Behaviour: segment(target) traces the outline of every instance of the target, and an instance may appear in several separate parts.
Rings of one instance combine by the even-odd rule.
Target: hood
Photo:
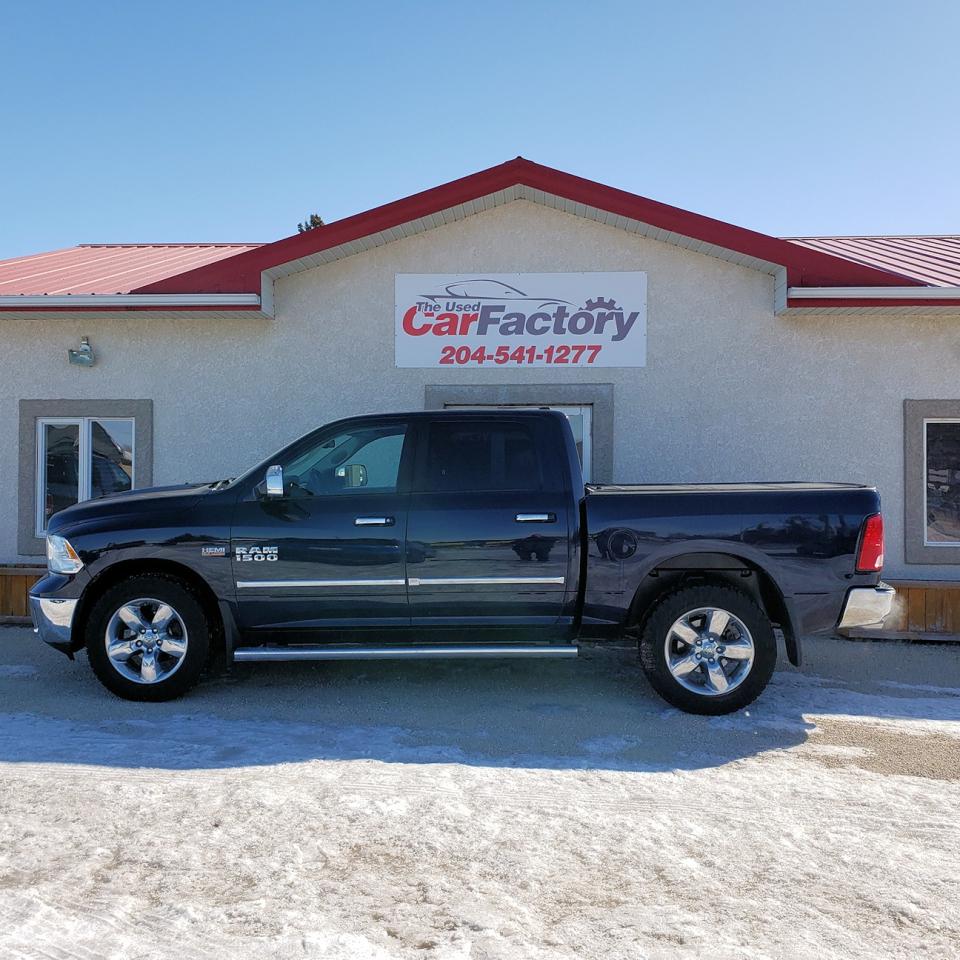
[[[62,534],[64,530],[93,521],[158,511],[183,510],[190,508],[201,498],[211,491],[211,484],[186,484],[138,489],[82,502],[60,511],[51,518],[48,527],[48,532]]]

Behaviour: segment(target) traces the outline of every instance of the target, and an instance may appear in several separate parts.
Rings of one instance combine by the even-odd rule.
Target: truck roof
[[[540,417],[565,418],[565,413],[545,407],[527,406],[508,406],[500,407],[492,406],[486,407],[458,406],[451,408],[381,413],[362,414],[341,419],[336,422],[371,419],[399,418],[406,419],[420,419],[450,416],[488,418],[492,415],[527,416]]]

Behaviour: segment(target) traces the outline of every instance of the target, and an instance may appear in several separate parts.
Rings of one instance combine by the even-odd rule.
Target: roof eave
[[[885,315],[915,315],[925,313],[939,315],[960,315],[960,287],[927,286],[923,287],[889,287],[877,288],[857,286],[853,287],[788,287],[783,314],[808,315],[815,313],[867,313],[874,312]]]
[[[58,308],[74,309],[82,307],[107,308],[194,307],[204,308],[228,307],[260,307],[260,295],[245,293],[226,293],[142,294],[118,294],[12,295],[0,296],[0,310],[35,308],[45,309]]]

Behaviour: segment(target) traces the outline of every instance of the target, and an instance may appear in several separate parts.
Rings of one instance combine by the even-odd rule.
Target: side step
[[[383,644],[378,646],[335,646],[307,645],[242,647],[234,649],[233,656],[234,662],[251,661],[290,661],[412,659],[450,659],[484,657],[495,657],[572,658],[578,655],[577,645],[517,644],[422,645],[408,646]]]

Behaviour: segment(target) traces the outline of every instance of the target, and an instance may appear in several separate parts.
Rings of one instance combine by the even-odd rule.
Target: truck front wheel
[[[772,625],[763,611],[748,594],[726,585],[702,584],[679,589],[660,600],[646,621],[640,640],[640,658],[643,669],[655,690],[672,705],[690,713],[716,715],[731,713],[752,703],[767,685],[775,667],[777,650]]]
[[[110,691],[130,701],[166,701],[180,696],[196,683],[206,662],[210,643],[210,633],[203,605],[188,585],[175,578],[162,575],[136,575],[111,587],[94,605],[87,620],[85,635],[89,661],[96,676]]]

